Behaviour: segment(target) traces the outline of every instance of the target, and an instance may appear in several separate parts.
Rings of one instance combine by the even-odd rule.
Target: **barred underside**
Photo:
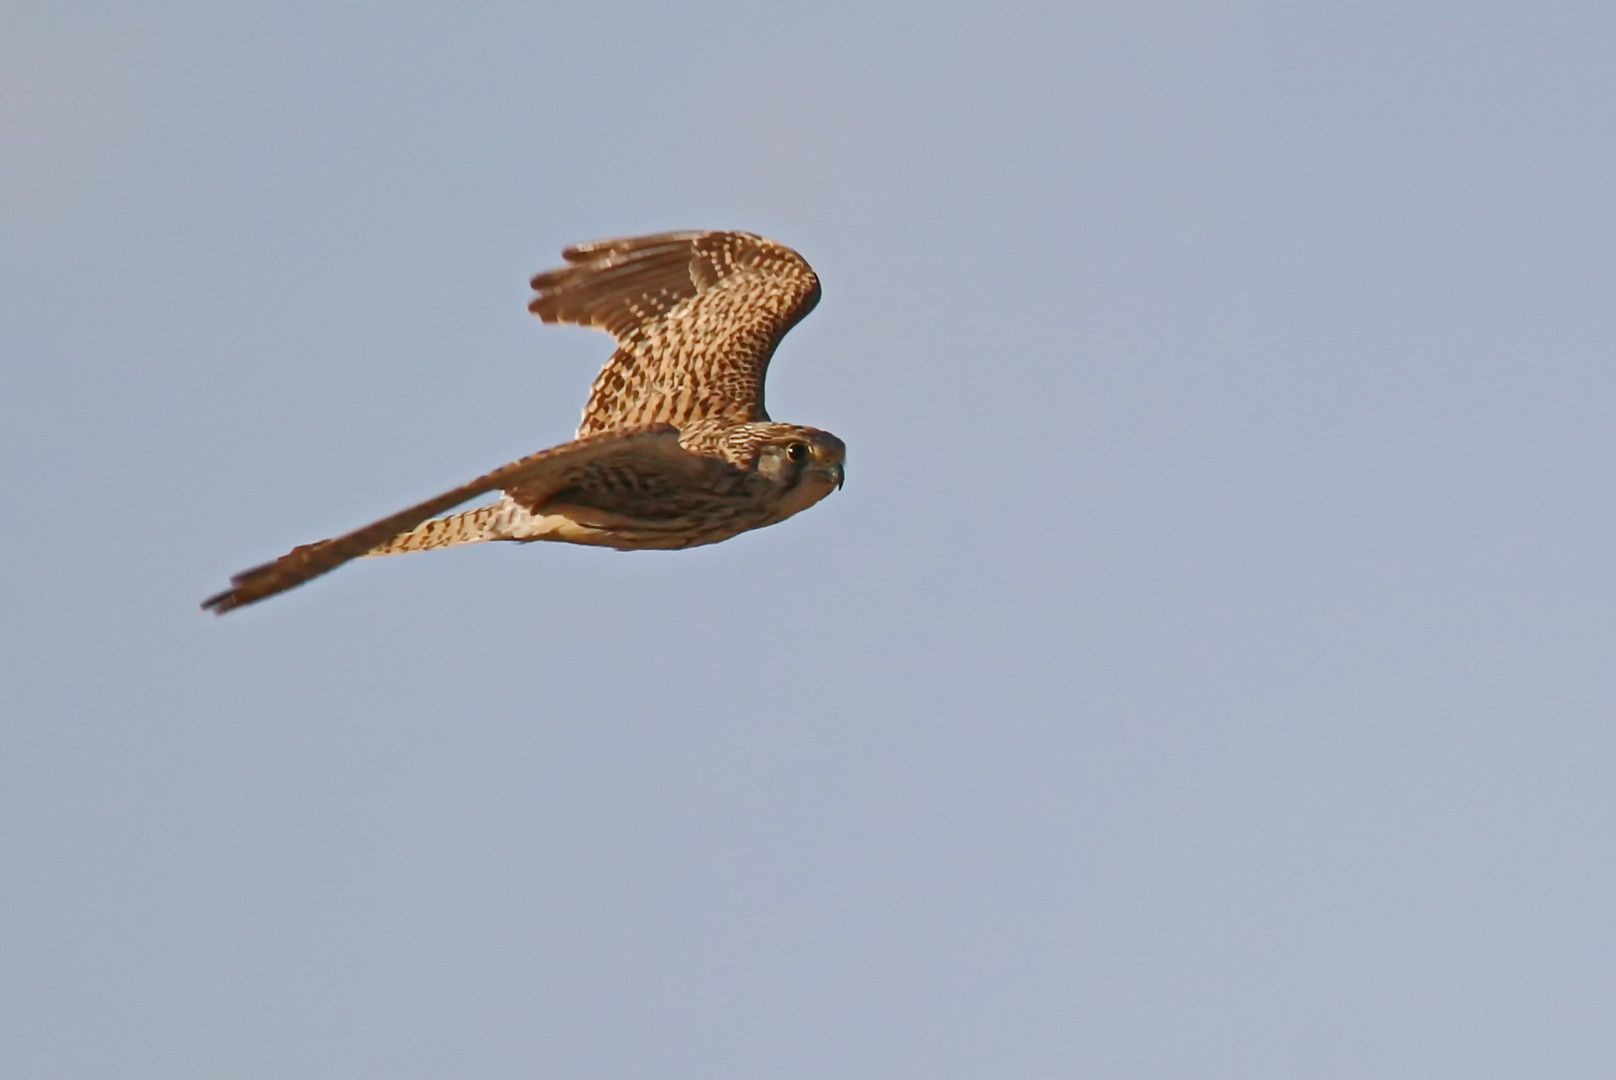
[[[424,550],[503,538],[504,531],[501,527],[504,517],[508,516],[508,508],[501,502],[455,514],[433,519],[371,550],[367,554],[373,556]]]

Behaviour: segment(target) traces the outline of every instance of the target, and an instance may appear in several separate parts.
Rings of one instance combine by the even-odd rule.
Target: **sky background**
[[[21,1080],[607,1078],[1607,1078],[1616,1074],[1616,365],[1616,7],[1600,2],[576,4],[10,2],[0,50],[0,762],[0,1075]],[[528,316],[526,280],[572,241],[693,226],[754,229],[799,248],[822,275],[825,299],[780,349],[768,387],[774,417],[833,430],[849,444],[848,487],[789,523],[699,551],[628,554],[555,545],[491,545],[364,563],[220,620],[196,608],[235,571],[390,512],[569,435],[609,339]]]

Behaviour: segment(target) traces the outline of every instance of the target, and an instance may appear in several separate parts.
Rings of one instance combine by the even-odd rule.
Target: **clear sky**
[[[0,39],[0,709],[0,1076],[25,1080],[960,1078],[1600,1078],[1616,1075],[1616,64],[1616,6],[1595,2],[570,4],[11,2]],[[580,239],[695,226],[752,228],[798,247],[822,275],[825,299],[777,355],[768,397],[774,417],[833,430],[849,444],[848,487],[787,524],[682,554],[494,544],[365,563],[221,620],[196,609],[234,571],[391,511],[568,436],[609,339],[528,316],[526,279]]]

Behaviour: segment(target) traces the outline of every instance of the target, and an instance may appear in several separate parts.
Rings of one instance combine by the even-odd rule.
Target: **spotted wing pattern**
[[[523,504],[536,509],[560,493],[578,499],[610,500],[616,492],[643,487],[676,489],[682,484],[700,485],[714,469],[729,469],[722,463],[690,453],[679,446],[676,429],[658,426],[605,433],[574,441],[524,457],[436,497],[338,537],[300,546],[276,560],[234,575],[231,588],[204,601],[203,608],[221,613],[289,589],[367,554],[418,525],[480,495],[507,488]]]
[[[594,242],[565,249],[562,256],[570,265],[535,276],[530,310],[546,321],[604,328],[619,346],[596,378],[577,433],[581,437],[624,427],[666,423],[681,428],[700,421],[734,424],[765,420],[764,381],[767,365],[781,338],[816,305],[820,295],[819,281],[807,263],[793,250],[754,234],[735,232],[679,232]]]

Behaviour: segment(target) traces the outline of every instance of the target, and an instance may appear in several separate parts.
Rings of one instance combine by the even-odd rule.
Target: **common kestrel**
[[[817,502],[843,483],[845,446],[836,436],[816,428],[772,422],[764,408],[765,369],[780,339],[817,304],[821,291],[815,273],[797,252],[760,236],[738,232],[692,231],[593,242],[563,250],[566,266],[536,275],[530,310],[546,321],[599,327],[612,335],[618,347],[596,377],[575,439],[500,467],[448,492],[341,536],[300,546],[276,560],[234,575],[231,588],[205,600],[202,606],[219,614],[289,589],[357,558],[490,540],[548,540],[631,549],[674,549],[714,543],[785,519]],[[439,517],[462,503],[497,490],[502,496],[491,504]]]

